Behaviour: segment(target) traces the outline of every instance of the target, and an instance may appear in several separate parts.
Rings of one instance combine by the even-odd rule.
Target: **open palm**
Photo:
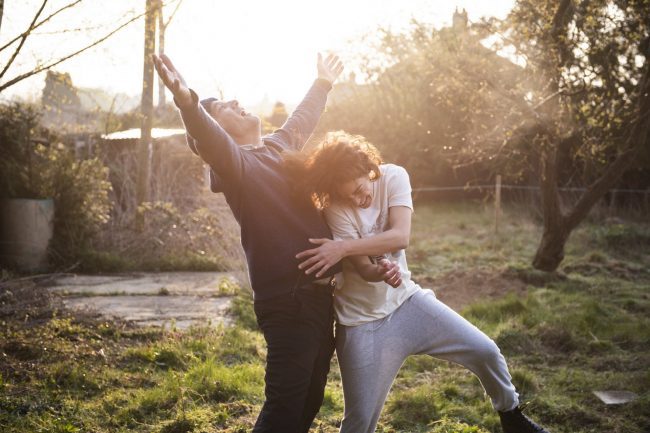
[[[329,54],[324,60],[319,52],[318,55],[317,65],[318,73],[318,77],[326,80],[332,83],[338,78],[343,70],[343,65],[338,56]]]
[[[186,106],[192,103],[192,98],[191,93],[182,76],[175,67],[167,55],[162,54],[161,56],[153,55],[155,69],[160,76],[164,84],[172,93],[177,102],[181,106]]]

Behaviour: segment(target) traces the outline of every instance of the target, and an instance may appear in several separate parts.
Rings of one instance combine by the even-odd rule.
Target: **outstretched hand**
[[[324,79],[328,81],[333,84],[335,80],[339,77],[344,68],[343,65],[338,56],[331,54],[329,54],[324,60],[319,52],[318,55],[317,66],[318,74],[318,78]]]
[[[167,56],[163,53],[160,57],[154,54],[152,55],[155,68],[165,85],[172,93],[179,107],[189,106],[192,102],[192,98],[191,93],[184,79]]]

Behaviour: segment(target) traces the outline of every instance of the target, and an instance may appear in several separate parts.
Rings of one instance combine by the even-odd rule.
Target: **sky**
[[[273,101],[280,100],[290,105],[298,103],[316,75],[316,52],[333,52],[339,55],[348,67],[346,73],[354,69],[356,55],[363,47],[361,38],[382,26],[396,30],[405,29],[412,18],[441,27],[450,25],[455,7],[466,8],[471,22],[486,16],[506,17],[515,0],[470,1],[416,0],[261,0],[235,1],[200,0],[183,0],[166,33],[166,51],[191,87],[202,97],[222,93],[225,98],[237,98],[244,106],[256,104],[264,98]],[[82,0],[79,4],[54,18],[28,39],[23,52],[1,80],[5,81],[29,69],[38,62],[71,52],[144,10],[145,0]],[[120,92],[135,96],[140,94],[142,87],[144,20],[139,19],[102,44],[58,66],[53,70],[70,73],[74,86],[104,89],[112,93]],[[25,29],[43,0],[6,0],[4,15],[0,29],[0,47]],[[1,96],[37,100],[44,86],[44,74],[40,74],[7,89]],[[46,16],[73,0],[50,0],[42,16]],[[165,15],[169,16],[178,0],[166,0]],[[0,66],[5,64],[11,49],[0,51]]]

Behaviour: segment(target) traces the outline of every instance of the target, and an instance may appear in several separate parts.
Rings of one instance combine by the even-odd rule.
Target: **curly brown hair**
[[[342,184],[366,175],[373,181],[381,177],[379,166],[382,162],[381,156],[378,150],[362,136],[349,134],[343,131],[329,132],[325,139],[315,148],[306,152],[284,152],[284,167],[298,193],[309,195],[317,207],[322,209],[330,205],[332,200],[343,199],[339,195],[339,189]]]

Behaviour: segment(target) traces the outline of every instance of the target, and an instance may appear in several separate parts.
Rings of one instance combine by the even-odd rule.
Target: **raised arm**
[[[182,76],[167,56],[163,54],[159,57],[154,55],[154,65],[164,84],[173,94],[175,103],[180,110],[183,121],[188,134],[188,142],[192,150],[196,153],[222,178],[227,181],[236,181],[240,179],[243,167],[241,151],[239,147],[228,133],[210,116],[199,102],[198,95],[188,87]]]
[[[301,150],[311,135],[316,126],[325,107],[327,96],[334,82],[343,70],[343,66],[338,57],[333,55],[328,55],[324,60],[319,52],[317,63],[318,76],[302,101],[287,120],[282,127],[269,136],[270,139],[280,143],[286,143],[291,150]]]

